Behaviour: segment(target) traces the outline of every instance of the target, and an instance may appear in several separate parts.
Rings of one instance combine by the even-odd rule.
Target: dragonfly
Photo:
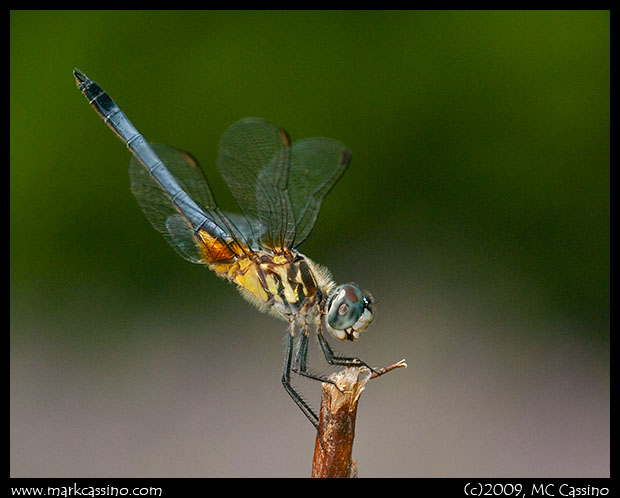
[[[124,142],[133,155],[129,167],[131,189],[147,219],[181,257],[193,263],[205,265],[219,276],[235,284],[246,299],[262,310],[288,321],[284,368],[281,381],[286,391],[312,424],[319,430],[317,415],[291,384],[291,373],[319,381],[335,383],[324,376],[307,368],[308,337],[312,328],[315,332],[327,364],[337,366],[366,366],[376,375],[382,374],[358,358],[335,354],[325,337],[326,331],[339,340],[355,341],[374,319],[373,302],[371,295],[352,283],[336,285],[328,270],[296,250],[306,239],[314,226],[323,200],[348,167],[352,154],[342,142],[327,138],[309,138],[292,142],[286,130],[259,118],[244,118],[229,127],[220,140],[217,161],[218,169],[243,214],[223,212],[218,206],[202,169],[190,153],[167,145],[149,144],[112,99],[101,87],[76,68],[73,72],[77,86],[100,117]]]

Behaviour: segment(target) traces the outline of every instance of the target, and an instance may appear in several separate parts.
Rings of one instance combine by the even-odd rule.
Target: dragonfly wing
[[[286,131],[261,119],[255,118],[244,118],[231,126],[224,134],[220,141],[218,156],[218,167],[236,201],[245,215],[255,241],[260,241],[261,245],[275,249],[291,247],[295,239],[295,219],[292,204],[288,194],[289,171],[291,164],[291,143]]]
[[[129,170],[131,190],[149,221],[164,237],[180,256],[193,263],[205,264],[212,261],[215,254],[221,257],[234,256],[229,248],[225,246],[224,241],[213,238],[202,238],[197,235],[196,228],[184,213],[180,212],[168,193],[154,179],[145,167],[135,157],[130,161]],[[203,211],[202,215],[206,216],[223,231],[232,235],[239,232],[229,227],[230,223],[219,211],[204,174],[197,162],[189,153],[166,145],[152,144],[150,145],[180,186]],[[245,240],[240,235],[241,241]]]
[[[314,226],[323,200],[345,171],[351,158],[351,152],[341,143],[335,140],[326,138],[310,138],[297,141],[292,145],[292,162],[288,188],[296,222],[296,235],[294,246],[299,246],[307,237]]]
[[[255,251],[260,249],[260,241],[266,231],[259,221],[240,214],[227,212],[222,212],[222,215],[231,222],[240,235],[246,242],[249,248]],[[256,231],[258,238],[254,235]]]
[[[200,242],[196,241],[194,231],[183,216],[176,214],[172,214],[165,220],[166,231],[160,231],[169,243],[176,251],[180,255],[185,259],[193,263],[204,264],[208,263],[204,256]]]

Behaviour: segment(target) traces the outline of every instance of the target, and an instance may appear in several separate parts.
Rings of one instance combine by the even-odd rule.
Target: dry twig
[[[319,428],[315,444],[312,472],[312,477],[357,477],[357,469],[356,462],[352,461],[352,450],[355,433],[355,424],[359,397],[369,379],[375,378],[399,367],[406,367],[405,360],[385,368],[376,370],[373,374],[367,367],[349,367],[329,377],[337,384],[323,383],[321,407],[319,415]]]

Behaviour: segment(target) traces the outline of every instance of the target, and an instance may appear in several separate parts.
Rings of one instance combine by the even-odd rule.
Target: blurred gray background
[[[10,164],[11,476],[135,476],[309,476],[315,432],[280,386],[285,323],[257,312],[226,282],[178,257],[146,220],[128,188],[129,152],[93,112],[75,86],[71,70],[76,66],[106,89],[148,139],[190,150],[201,162],[222,206],[234,207],[215,166],[218,140],[228,126],[244,116],[259,116],[286,128],[293,139],[325,135],[343,141],[354,152],[350,168],[326,200],[315,229],[300,250],[332,271],[336,281],[353,281],[371,291],[377,303],[377,319],[356,344],[331,344],[341,351],[382,367],[406,357],[409,367],[371,382],[361,398],[354,452],[361,476],[486,476],[581,477],[609,475],[609,334],[610,12],[424,12],[343,11],[281,12],[134,12],[10,11]],[[297,385],[317,408],[321,385],[300,380]],[[312,367],[329,373],[313,342]]]

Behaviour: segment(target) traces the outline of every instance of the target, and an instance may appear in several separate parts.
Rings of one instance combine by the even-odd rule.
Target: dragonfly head
[[[329,331],[336,337],[341,340],[348,340],[353,341],[358,339],[360,332],[367,328],[373,319],[373,313],[371,307],[371,299],[369,295],[364,293],[357,287],[351,284],[343,284],[335,288],[329,295],[327,303],[327,322]]]

